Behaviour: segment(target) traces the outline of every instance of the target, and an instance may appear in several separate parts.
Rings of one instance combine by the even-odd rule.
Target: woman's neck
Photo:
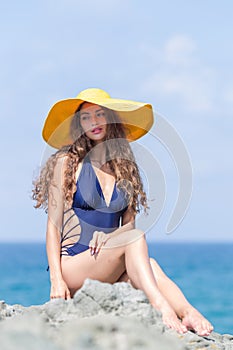
[[[98,143],[100,144],[96,144],[91,150],[89,154],[90,161],[94,163],[94,165],[99,165],[100,167],[104,164],[106,163],[106,147],[104,143]]]

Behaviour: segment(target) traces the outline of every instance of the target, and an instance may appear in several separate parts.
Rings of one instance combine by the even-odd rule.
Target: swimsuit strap
[[[64,210],[63,219],[63,223],[61,233],[61,242],[60,240],[61,248],[61,255],[66,255],[67,248],[73,245],[75,243],[73,242],[67,244],[64,244],[64,242],[70,239],[76,237],[77,239],[75,240],[76,242],[79,238],[81,233],[81,229],[79,221],[76,214],[75,213],[72,208],[69,209],[65,211]]]

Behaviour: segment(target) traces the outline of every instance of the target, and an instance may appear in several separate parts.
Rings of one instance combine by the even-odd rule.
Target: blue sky
[[[193,191],[189,208],[182,222],[171,235],[167,235],[165,229],[175,202],[178,185],[176,169],[167,151],[159,142],[141,141],[150,146],[164,171],[167,185],[167,196],[163,212],[148,236],[151,240],[174,241],[204,241],[233,240],[233,187],[232,183],[233,165],[231,152],[233,148],[232,132],[233,126],[233,72],[232,17],[233,5],[231,1],[172,1],[150,1],[106,0],[92,1],[53,0],[29,2],[23,1],[0,2],[1,67],[0,93],[1,105],[1,137],[2,165],[0,174],[1,218],[0,240],[17,241],[45,239],[46,215],[40,210],[34,210],[30,196],[32,179],[39,166],[46,148],[40,133],[49,108],[58,100],[76,96],[80,90],[90,87],[99,87],[106,90],[114,97],[151,102],[156,110],[170,122],[182,138],[190,157],[193,170]]]

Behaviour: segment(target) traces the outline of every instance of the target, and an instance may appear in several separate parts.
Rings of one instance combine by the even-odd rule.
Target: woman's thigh
[[[65,281],[68,287],[71,291],[75,291],[79,289],[82,285],[85,279],[88,278],[110,283],[115,283],[126,269],[125,264],[124,247],[118,247],[116,248],[102,248],[97,256],[91,256],[89,249],[81,253],[74,256],[63,256],[61,260],[62,274]]]
[[[153,273],[155,278],[157,282],[161,282],[159,281],[166,278],[167,280],[168,278],[157,262],[154,258],[150,258],[150,262]],[[125,272],[119,277],[118,282],[126,282],[131,283],[131,282],[127,273],[127,271],[123,271]]]

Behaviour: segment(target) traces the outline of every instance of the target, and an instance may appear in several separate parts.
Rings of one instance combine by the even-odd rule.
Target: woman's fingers
[[[97,244],[98,235],[98,231],[96,231],[93,233],[93,237],[91,241],[89,242],[89,246],[91,255],[94,255],[95,253],[96,248]]]
[[[61,298],[65,299],[65,293],[63,294],[56,294],[50,295],[50,299],[56,299]]]
[[[69,289],[67,289],[66,292],[66,298],[67,300],[71,299],[71,297]]]
[[[89,248],[90,248],[91,255],[97,255],[102,247],[106,242],[107,240],[107,236],[104,232],[100,231],[95,231],[93,235],[93,237],[89,244]]]
[[[103,246],[104,246],[107,240],[106,234],[102,232],[100,233],[102,234],[100,234],[98,242],[95,253],[97,255],[102,247]]]
[[[60,298],[69,300],[67,299],[71,299],[71,296],[69,290],[68,290],[63,293],[54,294],[50,295],[50,299],[58,299]]]
[[[50,299],[56,299],[60,298],[65,299],[69,299],[71,298],[70,291],[66,284],[62,279],[61,281],[54,283],[53,282],[51,286]]]

